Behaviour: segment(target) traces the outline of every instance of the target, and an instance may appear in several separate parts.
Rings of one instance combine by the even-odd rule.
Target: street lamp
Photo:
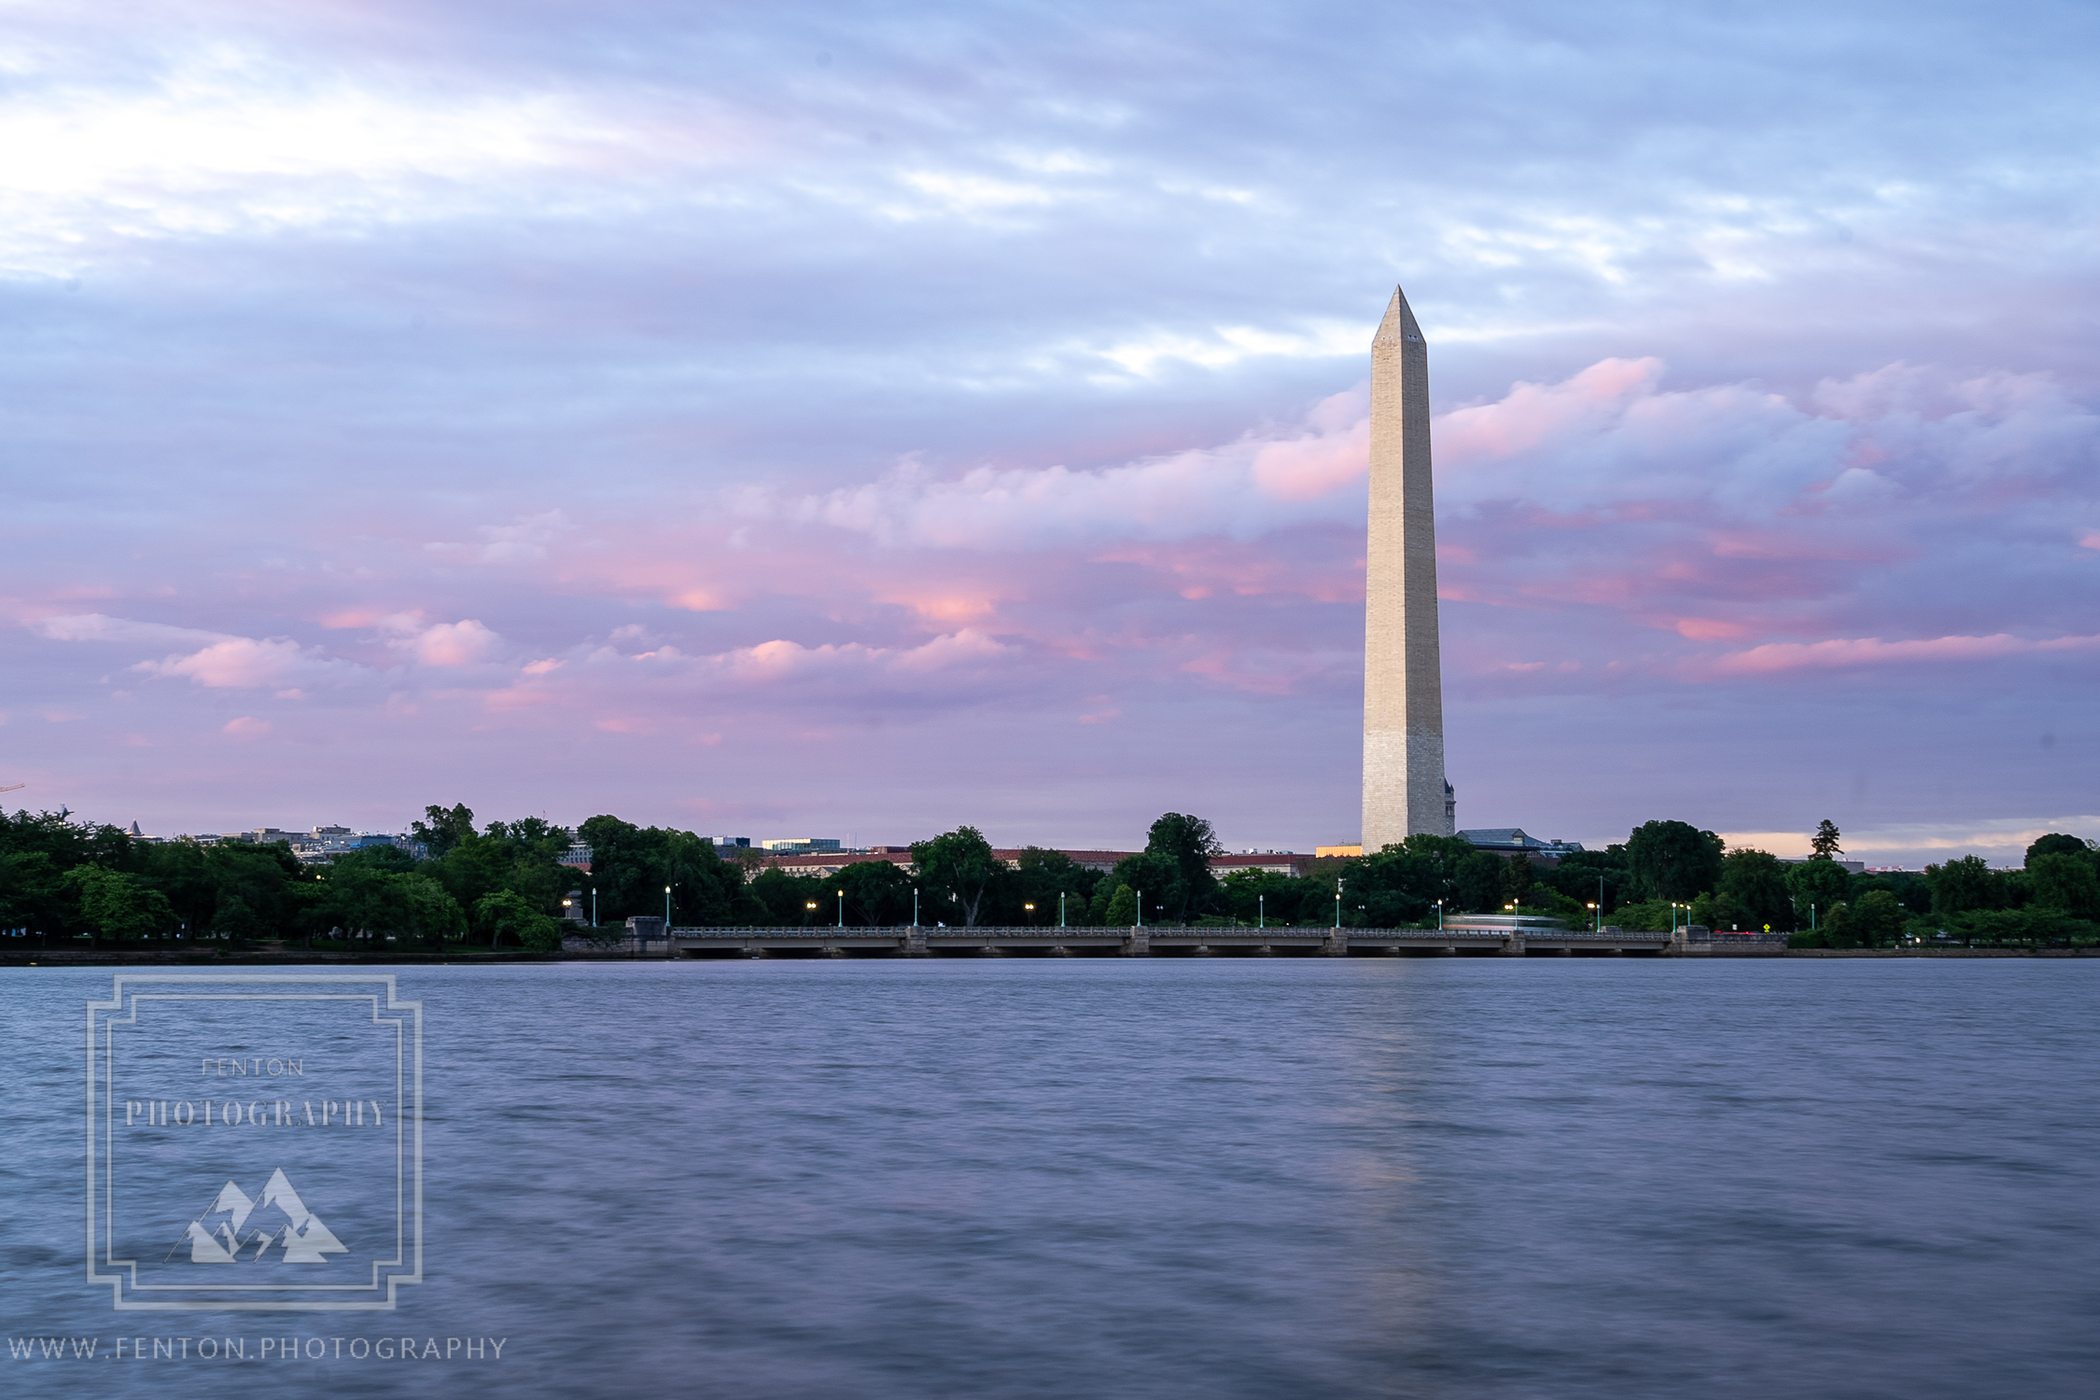
[[[1258,929],[1265,929],[1265,893],[1258,893]]]
[[[1590,902],[1587,907],[1593,912],[1593,931],[1601,933],[1601,905],[1596,902]]]
[[[672,949],[671,934],[671,900],[672,886],[667,883],[665,887],[665,901],[664,934],[666,945],[666,953],[667,959],[671,954]]]
[[[1142,913],[1142,889],[1136,890],[1137,928],[1143,928]]]
[[[805,904],[806,915],[805,916],[805,927],[809,925],[813,920],[813,915],[819,906],[816,900],[807,900]]]
[[[912,926],[915,930],[919,925],[919,912],[920,890],[918,886],[913,885],[913,905]]]
[[[838,900],[838,909],[837,926],[843,930],[843,905],[844,891],[841,887],[837,892]]]
[[[1437,929],[1441,932],[1444,926],[1444,914],[1445,902],[1442,898],[1434,902],[1437,913]]]
[[[1342,879],[1337,876],[1334,903],[1334,929],[1339,930],[1341,926],[1342,898]]]
[[[594,929],[598,927],[597,892],[594,883],[591,887],[592,925]]]
[[[1024,902],[1024,924],[1032,925],[1033,921],[1032,916],[1036,906],[1033,902]]]
[[[1066,913],[1066,904],[1067,892],[1061,890],[1059,898],[1059,926],[1062,930],[1067,926]]]

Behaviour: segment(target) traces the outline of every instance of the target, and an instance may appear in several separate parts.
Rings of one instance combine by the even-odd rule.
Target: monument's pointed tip
[[[1397,284],[1374,339],[1374,344],[1390,341],[1410,340],[1420,342],[1423,336],[1401,287]]]

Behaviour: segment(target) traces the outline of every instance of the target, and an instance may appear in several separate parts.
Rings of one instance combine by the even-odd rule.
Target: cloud
[[[1810,669],[1835,669],[1896,664],[1985,661],[2020,655],[2100,649],[2100,634],[2026,638],[2002,633],[1985,636],[1944,636],[1933,638],[1886,640],[1878,638],[1829,639],[1810,643],[1770,643],[1727,654],[1716,660],[1715,669],[1722,674],[1767,674]]]
[[[205,646],[192,653],[139,663],[132,669],[153,676],[188,679],[201,686],[217,689],[279,688],[331,679],[350,669],[347,664],[330,659],[289,639],[234,637]]]
[[[256,738],[264,736],[270,732],[271,726],[268,720],[252,716],[243,715],[229,720],[222,726],[222,733],[235,738]]]
[[[418,660],[425,665],[437,667],[463,667],[485,660],[497,649],[502,639],[476,619],[465,619],[458,622],[435,624],[412,634],[407,640]]]
[[[435,556],[461,562],[491,565],[511,565],[537,563],[546,559],[556,540],[571,531],[572,525],[568,514],[559,508],[515,518],[507,524],[475,527],[480,543],[433,542],[425,547]]]
[[[744,492],[738,506],[745,515],[819,524],[866,535],[886,546],[969,550],[1054,549],[1119,540],[1183,540],[1216,533],[1244,540],[1293,523],[1346,520],[1361,513],[1352,487],[1365,473],[1366,420],[1339,407],[1364,401],[1354,392],[1318,404],[1291,434],[1251,435],[1217,447],[1194,449],[1100,469],[981,467],[946,480],[909,461],[874,482],[817,495],[792,496],[761,489]]]

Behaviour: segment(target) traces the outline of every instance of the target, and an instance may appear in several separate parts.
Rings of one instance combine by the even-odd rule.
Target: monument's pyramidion
[[[1397,286],[1372,343],[1371,435],[1367,567],[1362,842],[1367,853],[1417,833],[1452,835],[1455,802],[1445,776],[1426,340],[1402,292]]]

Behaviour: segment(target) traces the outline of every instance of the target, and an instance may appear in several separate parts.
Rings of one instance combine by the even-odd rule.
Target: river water
[[[96,1359],[0,1361],[0,1394],[868,1397],[1888,1397],[2087,1396],[2100,1389],[2100,961],[1208,960],[976,959],[902,962],[760,962],[399,969],[400,993],[425,1005],[426,1275],[389,1315],[118,1314],[83,1269],[83,1005],[109,990],[109,972],[18,967],[0,973],[0,1335],[97,1339]],[[505,1338],[501,1359],[109,1360],[116,1337]]]

